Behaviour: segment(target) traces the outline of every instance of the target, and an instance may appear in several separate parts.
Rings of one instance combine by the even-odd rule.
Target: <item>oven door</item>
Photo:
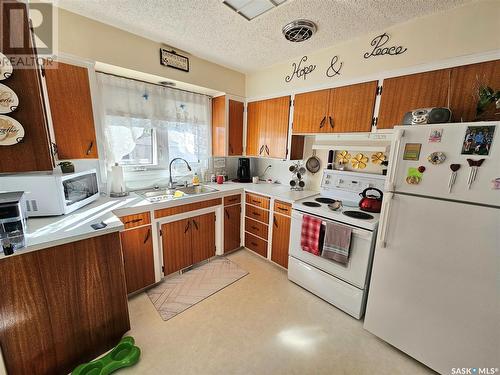
[[[323,271],[346,282],[364,290],[368,283],[368,278],[372,259],[375,237],[375,233],[367,230],[347,225],[341,222],[335,222],[352,228],[352,234],[350,251],[348,263],[345,265],[323,257],[314,255],[301,249],[301,231],[303,214],[299,211],[293,210],[289,248],[289,255]],[[317,217],[324,222],[330,221],[322,217]]]
[[[65,214],[72,212],[98,199],[99,193],[97,175],[96,170],[73,174],[69,176],[64,176],[61,181]]]

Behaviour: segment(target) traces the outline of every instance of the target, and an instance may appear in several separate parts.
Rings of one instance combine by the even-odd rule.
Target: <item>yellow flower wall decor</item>
[[[372,163],[379,165],[384,161],[386,160],[386,157],[384,153],[382,152],[377,152],[373,154],[372,153],[371,159]]]
[[[362,154],[363,153],[358,153],[355,157],[351,159],[351,164],[354,169],[362,169],[366,168],[369,158]]]
[[[342,151],[339,153],[337,153],[336,158],[337,162],[343,164],[347,164],[351,158],[351,155],[346,151]]]

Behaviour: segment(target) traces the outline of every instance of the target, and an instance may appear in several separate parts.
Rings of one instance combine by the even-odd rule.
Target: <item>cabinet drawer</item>
[[[246,219],[245,217],[245,231],[246,231],[264,239],[268,239],[268,226],[265,224],[258,221],[253,220],[247,217]]]
[[[257,220],[266,224],[268,223],[269,219],[269,211],[264,210],[256,207],[251,206],[247,203],[245,208],[246,216],[255,220]]]
[[[224,198],[224,204],[225,206],[230,205],[237,204],[241,202],[241,194],[235,194],[237,195],[233,195],[225,197]]]
[[[245,247],[255,252],[264,257],[267,257],[267,241],[265,241],[248,233],[245,233]]]
[[[270,204],[270,200],[269,198],[253,194],[247,193],[246,196],[246,203],[249,204],[260,207],[264,209],[269,209]]]
[[[150,224],[150,216],[149,212],[144,212],[138,214],[122,216],[120,219],[125,226],[125,230],[131,228],[148,224]]]
[[[291,205],[287,203],[279,201],[275,201],[274,206],[274,211],[275,213],[279,213],[284,215],[289,216],[291,215]]]

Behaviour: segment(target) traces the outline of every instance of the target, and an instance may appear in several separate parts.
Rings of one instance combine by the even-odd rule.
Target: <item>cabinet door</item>
[[[215,213],[211,213],[201,215],[191,218],[192,224],[191,230],[192,238],[192,264],[195,264],[199,262],[210,258],[215,255]]]
[[[274,214],[273,221],[272,248],[271,259],[278,264],[285,268],[289,267],[288,266],[288,257],[289,247],[290,229],[291,219],[285,215]]]
[[[192,258],[191,233],[192,226],[191,219],[185,219],[169,223],[163,224],[161,228],[162,232],[163,258],[164,268],[164,274],[167,275],[180,270],[193,264]]]
[[[224,252],[230,251],[240,247],[241,219],[241,204],[230,206],[224,208]]]
[[[153,245],[150,225],[146,226],[124,231],[120,233],[124,263],[125,274],[127,289],[127,293],[131,293],[154,283],[155,279],[153,253]]]
[[[481,85],[490,87],[494,90],[500,89],[500,60],[486,62],[456,67],[451,69],[451,94],[450,107],[452,111],[454,122],[463,122],[473,121],[478,119],[482,121],[491,120],[500,121],[500,111],[495,108],[495,103],[491,104],[485,112],[480,116],[476,118],[476,107],[478,100],[478,89]]]
[[[336,133],[363,132],[370,132],[372,124],[378,81],[369,82],[341,87],[335,88],[331,90],[328,114],[325,128],[330,132]]]
[[[265,129],[266,115],[265,101],[248,102],[247,113],[247,133],[246,156],[260,156],[263,152],[266,139]]]
[[[59,62],[56,69],[46,69],[46,79],[52,119],[58,154],[58,159],[83,159],[87,158],[98,159],[91,94],[87,68]]]
[[[225,127],[225,96],[220,96],[212,99],[212,150],[213,156],[220,157],[225,156],[225,136],[226,132]]]
[[[16,120],[24,127],[25,133],[23,142],[8,146],[0,146],[0,172],[53,171],[53,163],[50,146],[45,108],[42,92],[42,83],[39,69],[25,68],[25,59],[15,58],[15,55],[26,55],[28,59],[37,55],[31,43],[32,37],[29,27],[26,4],[18,2],[5,2],[0,3],[2,10],[0,14],[0,26],[2,33],[1,51],[7,58],[12,57],[13,72],[12,76],[0,82],[12,89],[19,97],[19,107],[7,116]],[[22,38],[26,45],[22,47],[9,45],[9,40],[15,40],[15,36]],[[10,120],[0,118],[0,128],[5,129],[10,128]],[[11,22],[10,17],[14,14],[18,15],[22,14],[23,22]]]
[[[233,156],[238,156],[243,154],[243,122],[244,104],[245,103],[229,99],[229,130],[228,151],[228,155]]]
[[[290,100],[290,96],[276,98],[265,101],[266,113],[265,138],[265,155],[274,158],[286,159],[287,155],[288,134],[289,126]]]
[[[331,90],[327,89],[327,90],[314,91],[295,95],[294,104],[293,127],[293,133],[319,133],[327,130],[327,115],[329,96]]]
[[[377,129],[384,129],[392,128],[396,125],[401,124],[405,113],[414,109],[428,107],[444,107],[448,106],[448,98],[450,83],[450,69],[444,69],[429,72],[384,79],[380,108],[378,116]]]

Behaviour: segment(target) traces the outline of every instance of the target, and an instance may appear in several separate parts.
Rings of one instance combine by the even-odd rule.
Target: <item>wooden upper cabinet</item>
[[[378,81],[372,81],[364,83],[340,87],[332,89],[330,95],[328,114],[328,118],[325,127],[330,132],[338,133],[353,132],[370,132],[371,130],[375,103]]]
[[[98,158],[91,93],[87,68],[59,62],[56,69],[45,69],[48,94],[58,157],[60,159],[94,159]]]
[[[26,4],[18,2],[1,2],[2,9],[0,26],[3,30],[3,43],[1,43],[1,52],[8,57],[12,57],[13,73],[10,78],[1,81],[1,83],[9,87],[18,95],[20,104],[14,112],[5,115],[7,119],[0,120],[0,127],[5,128],[9,127],[8,117],[18,121],[23,127],[25,131],[23,142],[8,146],[0,146],[0,173],[13,172],[46,171],[52,171],[54,166],[51,151],[47,123],[46,110],[42,93],[42,81],[39,69],[27,69],[24,65],[26,60],[15,58],[16,55],[23,55],[35,57],[36,53],[31,43],[32,39],[28,21]],[[18,36],[24,36],[24,47],[10,47],[11,33]],[[22,15],[23,22],[10,22],[11,14]],[[33,57],[32,62],[37,60]]]
[[[286,159],[287,155],[288,133],[289,125],[290,103],[290,96],[286,96],[267,100],[265,102],[267,113],[265,132],[266,132],[265,140],[265,152],[268,157],[275,158]]]
[[[244,103],[235,100],[229,99],[229,129],[228,152],[228,156],[238,156],[243,154],[243,127],[244,107]]]
[[[290,96],[276,98],[248,103],[247,116],[247,156],[264,156],[285,159],[287,155],[288,129],[290,106]]]
[[[127,292],[128,294],[146,287],[155,283],[155,279],[151,225],[147,225],[142,227],[124,231],[120,233],[124,263]]]
[[[388,129],[401,124],[405,113],[414,109],[428,107],[447,107],[450,84],[450,68],[433,71],[384,79],[377,125],[377,129]]]
[[[226,132],[225,127],[225,96],[220,96],[212,99],[212,152],[213,156],[220,157],[225,156],[225,136]]]
[[[329,97],[331,89],[315,91],[295,95],[294,104],[293,133],[319,133],[327,130],[326,126]]]
[[[496,110],[494,103],[481,116],[476,118],[476,107],[478,99],[478,89],[481,85],[490,87],[494,90],[500,89],[500,60],[495,60],[486,62],[456,67],[451,69],[451,86],[450,105],[454,122],[464,122],[478,120],[484,121],[489,120],[500,120],[500,111]]]
[[[265,101],[248,102],[247,113],[247,133],[246,156],[259,156],[262,154],[266,137],[265,131],[266,108]]]

